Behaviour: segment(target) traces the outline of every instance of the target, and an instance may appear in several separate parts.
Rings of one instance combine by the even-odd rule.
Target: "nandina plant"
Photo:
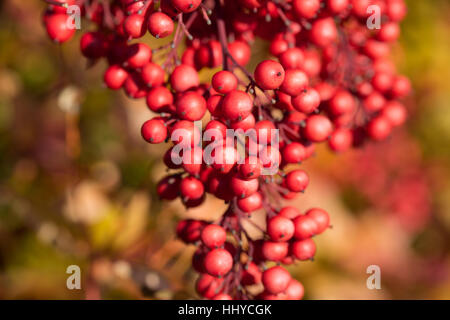
[[[123,89],[131,99],[145,99],[149,109],[158,115],[142,123],[142,137],[151,144],[171,143],[163,159],[171,173],[157,185],[157,192],[163,200],[170,201],[179,198],[188,209],[203,204],[206,192],[224,201],[229,205],[220,220],[213,222],[188,219],[179,222],[176,232],[180,240],[198,247],[191,262],[200,275],[195,286],[199,296],[210,299],[302,299],[304,287],[281,266],[313,259],[317,249],[313,237],[326,231],[330,225],[330,215],[319,207],[303,212],[284,203],[305,191],[309,182],[308,174],[296,166],[313,156],[316,144],[327,143],[333,151],[341,152],[371,140],[376,141],[386,139],[395,127],[402,125],[406,118],[406,109],[400,100],[410,93],[410,82],[406,77],[398,75],[389,57],[392,44],[400,35],[399,24],[407,12],[404,0],[154,0],[44,0],[48,5],[43,19],[49,36],[55,42],[62,43],[71,39],[76,32],[68,21],[73,18],[66,9],[78,6],[82,15],[97,26],[96,30],[84,32],[80,44],[81,53],[89,60],[105,59],[110,64],[104,74],[104,84],[112,90]],[[269,43],[268,59],[259,62],[253,73],[245,67],[251,59],[253,43],[258,36]],[[266,226],[260,238],[252,237],[242,223],[256,211],[265,211]],[[172,36],[170,43],[153,48],[138,40],[148,32],[157,39]],[[201,83],[197,72],[204,68],[219,69],[208,83]],[[262,284],[260,293],[247,289],[254,284]],[[368,28],[370,19],[381,24]]]

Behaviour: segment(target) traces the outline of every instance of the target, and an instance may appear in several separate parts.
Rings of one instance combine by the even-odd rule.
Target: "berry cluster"
[[[186,208],[202,205],[206,192],[230,204],[220,220],[215,223],[196,220],[182,220],[176,229],[179,239],[199,246],[193,258],[193,266],[200,274],[196,287],[201,296],[212,299],[302,299],[304,287],[279,265],[312,259],[317,249],[312,238],[329,228],[329,214],[322,209],[312,209],[303,214],[297,208],[282,203],[305,191],[309,182],[308,173],[294,166],[313,156],[316,144],[326,142],[332,150],[340,152],[369,140],[383,140],[389,136],[393,128],[402,124],[406,117],[405,107],[399,100],[410,93],[410,84],[407,78],[397,74],[393,63],[389,60],[390,46],[400,35],[399,23],[406,14],[404,0],[159,0],[113,0],[109,1],[63,0],[44,0],[49,4],[44,20],[50,39],[60,43],[69,40],[75,32],[65,23],[69,17],[65,11],[67,5],[78,4],[83,15],[98,26],[97,31],[83,33],[80,44],[82,55],[91,60],[106,59],[109,65],[104,75],[105,85],[114,90],[123,89],[131,99],[145,98],[149,109],[158,115],[143,124],[141,132],[147,143],[158,144],[171,140],[173,144],[164,155],[164,163],[173,172],[158,183],[157,192],[163,200],[181,199]],[[261,61],[252,73],[245,68],[252,55],[252,45],[257,37],[268,40],[271,59]],[[253,238],[241,224],[257,211],[265,212],[266,228],[261,228],[262,238]],[[152,49],[143,42],[132,40],[141,38],[148,32],[157,39],[172,36],[170,43]],[[367,27],[371,4],[380,10],[380,28],[371,30]],[[204,68],[220,68],[209,83],[200,83],[198,72]],[[230,130],[255,133],[242,139],[228,134]],[[247,288],[258,283],[262,290],[255,293]],[[204,155],[213,147],[213,161]],[[268,268],[265,263],[271,261],[278,265]],[[203,120],[203,128],[194,122]],[[183,54],[178,50],[184,42]]]

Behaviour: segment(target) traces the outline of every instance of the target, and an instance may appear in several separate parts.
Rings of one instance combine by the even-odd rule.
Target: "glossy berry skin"
[[[292,106],[297,110],[304,113],[309,114],[315,111],[319,106],[321,102],[321,99],[319,94],[315,89],[311,88],[306,88],[300,92],[297,96],[292,99]]]
[[[321,142],[326,140],[331,134],[333,130],[332,124],[328,118],[324,116],[320,115],[312,115],[307,119],[305,127],[303,131],[306,138],[313,142]]]
[[[267,223],[267,233],[273,241],[289,241],[293,237],[295,229],[293,222],[289,219],[281,216],[277,216],[270,219]]]
[[[201,120],[206,112],[206,101],[201,95],[194,91],[190,91],[185,93],[177,99],[176,104],[177,113],[181,119],[193,121]]]
[[[147,99],[147,105],[149,109],[155,112],[163,112],[169,110],[171,106],[173,103],[173,96],[171,92],[165,87],[160,86],[152,89],[148,92]]]
[[[249,196],[258,191],[259,183],[257,179],[251,180],[244,180],[236,177],[232,177],[230,181],[230,187],[234,194],[240,198],[244,198]]]
[[[355,101],[351,93],[347,92],[349,91],[339,90],[329,102],[329,111],[332,115],[337,116],[350,113],[354,111],[356,108]]]
[[[137,43],[128,47],[127,51],[127,55],[128,57],[126,61],[126,65],[131,68],[141,68],[145,66],[146,64],[150,62],[152,55],[151,49],[145,44],[143,43]]]
[[[236,76],[232,73],[226,70],[218,72],[213,76],[212,81],[212,85],[217,92],[224,94],[228,93],[234,90],[236,90],[238,83]]]
[[[302,170],[296,170],[289,172],[285,178],[285,184],[288,189],[293,192],[303,192],[307,187],[309,183],[309,178],[306,172]]]
[[[290,249],[295,258],[301,261],[305,261],[308,260],[313,259],[314,256],[316,252],[316,246],[313,240],[311,239],[304,239],[306,240],[301,240],[291,243],[291,245]]]
[[[293,221],[295,227],[295,231],[294,236],[296,239],[301,240],[310,238],[319,233],[319,229],[318,224],[313,217],[305,215],[301,215],[296,217]]]
[[[77,30],[68,28],[67,22],[69,18],[69,16],[65,14],[57,13],[59,14],[52,14],[45,18],[45,22],[47,33],[51,40],[58,43],[62,43],[67,41],[71,39]]]
[[[294,47],[295,48],[290,48],[280,54],[278,58],[281,64],[285,70],[292,69],[302,69],[303,66],[305,61],[305,57],[304,52],[300,48]]]
[[[250,96],[246,92],[238,90],[235,90],[230,92],[224,97],[221,105],[222,115],[227,119],[232,121],[236,121],[244,119],[249,115],[253,107],[253,102]]]
[[[320,0],[294,0],[293,3],[294,8],[294,12],[300,17],[310,19],[316,16],[320,8],[321,2]]]
[[[306,159],[306,154],[305,147],[300,143],[296,142],[292,142],[282,149],[282,157],[284,162],[288,164],[293,163],[300,163]]]
[[[233,263],[233,259],[231,255],[228,250],[222,249],[214,249],[207,253],[204,260],[205,270],[211,275],[215,277],[220,277],[225,275],[232,269]]]
[[[136,13],[129,15],[125,20],[123,24],[123,26],[124,30],[129,37],[135,39],[140,38],[145,35],[146,30],[145,23],[145,19],[144,15]]]
[[[376,141],[381,141],[386,139],[390,134],[392,130],[392,126],[389,120],[381,116],[374,118],[369,124],[367,128],[367,133],[369,137]]]
[[[156,87],[161,86],[164,82],[165,73],[164,71],[158,64],[150,62],[142,68],[141,75],[142,79],[148,87],[153,88],[151,87]]]
[[[328,142],[330,149],[336,152],[342,152],[346,151],[350,148],[352,147],[354,139],[353,137],[353,133],[351,130],[345,129],[336,129],[332,134]]]
[[[395,101],[391,101],[387,103],[386,104],[381,112],[381,116],[389,121],[392,126],[400,126],[404,124],[406,120],[407,116],[407,112],[405,107],[404,106],[404,105],[399,102]]]
[[[171,0],[171,3],[175,8],[184,13],[187,13],[195,11],[200,5],[202,1],[203,0]]]
[[[287,300],[300,300],[303,298],[304,294],[304,287],[300,282],[295,279],[291,279],[288,286],[285,291]]]
[[[290,206],[285,206],[279,211],[278,215],[285,217],[292,220],[293,219],[301,215],[301,213],[297,208]]]
[[[257,65],[254,76],[256,83],[264,90],[271,90],[278,89],[282,84],[285,78],[285,72],[281,64],[275,61],[271,60],[266,60]]]
[[[261,246],[261,256],[262,256],[264,260],[271,261],[279,262],[286,258],[289,252],[289,244],[286,242],[282,242],[264,241]]]
[[[128,78],[128,74],[126,70],[117,65],[112,65],[105,71],[104,78],[104,82],[107,87],[113,90],[117,90],[121,88],[124,84],[127,78]]]
[[[208,247],[209,248],[216,248],[221,246],[225,243],[226,237],[226,232],[224,228],[220,226],[213,224],[206,226],[203,230],[201,234],[201,239],[204,245]]]
[[[199,199],[203,196],[204,192],[204,187],[200,180],[197,179],[193,177],[185,177],[187,178],[183,178],[180,184],[180,192],[182,197],[187,199],[190,200],[194,200]]]
[[[146,121],[143,125],[141,129],[141,133],[144,140],[150,143],[154,144],[158,144],[164,142],[164,141],[167,137],[167,129],[163,122],[159,120],[155,119],[151,119],[151,120]]]
[[[280,88],[280,90],[287,94],[295,97],[301,94],[307,88],[309,84],[309,80],[307,75],[302,71],[298,69],[288,69],[285,73],[285,77],[283,82]]]
[[[196,289],[197,293],[205,298],[210,299],[211,299],[220,294],[223,282],[223,278],[217,278],[205,273],[200,275],[196,282]]]
[[[315,222],[317,226],[317,231],[316,229],[317,234],[321,234],[322,233],[329,228],[330,224],[330,218],[328,214],[325,210],[318,208],[314,208],[309,210],[304,214],[308,217],[312,218]]]
[[[265,271],[262,276],[262,281],[265,289],[272,294],[277,294],[285,291],[291,281],[291,277],[288,271],[283,268],[279,266],[274,267],[270,268]]]
[[[262,208],[262,202],[263,200],[261,194],[257,192],[245,198],[241,199],[240,198],[237,202],[238,208],[244,212],[249,213],[257,210],[261,208]]]
[[[183,92],[191,88],[199,86],[199,77],[197,71],[193,67],[183,64],[176,67],[173,72],[170,78],[170,82],[173,89],[178,92]]]
[[[337,29],[334,20],[331,18],[323,18],[315,21],[312,25],[310,36],[311,41],[315,44],[320,47],[325,47],[331,44],[337,40]]]
[[[149,31],[154,37],[159,38],[164,38],[172,34],[174,30],[174,24],[171,18],[164,13],[160,12],[155,12],[150,15],[150,16],[148,20],[148,29]]]

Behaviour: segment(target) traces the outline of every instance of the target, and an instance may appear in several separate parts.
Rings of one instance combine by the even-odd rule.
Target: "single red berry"
[[[256,69],[254,74],[256,83],[264,90],[271,90],[278,89],[284,81],[285,77],[285,72],[281,64],[275,61],[271,60],[266,60],[260,63],[259,63]]]
[[[203,0],[171,0],[171,3],[175,8],[184,13],[188,13],[196,10],[200,5],[202,1]]]
[[[136,43],[128,47],[127,52],[127,58],[126,63],[128,67],[133,68],[135,69],[144,67],[145,65],[151,61],[152,53],[151,49],[145,44],[143,43]]]
[[[267,223],[267,233],[273,241],[289,241],[293,237],[295,229],[293,222],[289,219],[279,215],[270,219]]]
[[[150,62],[142,68],[141,75],[143,80],[147,85],[149,88],[161,86],[164,83],[164,79],[165,73],[161,66],[155,63]]]
[[[222,111],[222,115],[227,119],[234,121],[239,121],[247,117],[251,113],[253,106],[253,102],[250,96],[245,91],[234,90],[225,95],[222,101],[221,107]]]
[[[205,266],[205,270],[211,275],[215,277],[221,277],[225,275],[232,269],[233,265],[233,258],[231,254],[227,250],[223,249],[214,249],[206,254],[204,261]]]
[[[315,235],[318,234],[318,226],[316,222],[311,216],[301,215],[296,217],[293,221],[295,227],[295,231],[294,236],[296,239],[301,240],[310,238]]]
[[[154,37],[159,38],[164,38],[172,34],[174,29],[174,24],[172,20],[169,16],[164,13],[160,12],[155,12],[150,15],[150,16],[148,20],[148,29],[149,31]]]
[[[145,140],[150,143],[154,144],[158,144],[164,142],[164,141],[167,137],[167,129],[163,122],[159,120],[155,119],[151,119],[151,120],[146,121],[143,125],[141,129],[141,133],[144,139]]]
[[[193,121],[197,121],[202,119],[206,112],[206,103],[205,99],[201,95],[194,91],[190,91],[183,94],[177,99],[176,104],[177,113],[181,119]]]
[[[309,114],[315,111],[319,107],[321,100],[319,93],[314,89],[312,88],[306,88],[298,95],[292,99],[292,106],[297,110],[304,113]]]
[[[296,241],[292,243],[290,249],[295,258],[302,261],[313,259],[314,256],[316,252],[316,246],[313,240],[311,239],[306,239],[304,240]]]
[[[284,181],[287,188],[292,192],[303,192],[307,187],[309,183],[309,178],[306,172],[302,170],[295,170],[288,173]]]
[[[187,200],[194,200],[202,198],[202,197],[204,193],[204,187],[202,182],[196,178],[191,176],[189,177],[183,178],[180,184],[180,191],[182,198],[186,199]]]
[[[226,232],[224,228],[218,225],[212,224],[210,224],[204,228],[201,234],[201,239],[204,245],[208,247],[209,248],[216,248],[221,246],[225,243],[226,237]]]
[[[367,127],[367,132],[370,138],[371,138],[376,141],[380,141],[384,140],[389,136],[392,131],[392,126],[389,120],[383,116],[379,116],[370,121]]]
[[[129,15],[124,21],[123,26],[124,30],[128,36],[135,39],[140,38],[145,34],[146,30],[145,23],[145,19],[144,15],[136,13]]]
[[[307,75],[302,71],[298,69],[288,69],[285,73],[285,78],[280,88],[281,91],[294,97],[300,95],[308,87],[309,83],[309,79]]]
[[[117,90],[121,88],[124,84],[127,78],[128,78],[128,74],[126,70],[117,65],[112,65],[105,71],[104,78],[104,82],[107,87],[113,90]]]
[[[173,95],[166,87],[160,86],[161,87],[156,87],[152,89],[148,92],[147,99],[147,105],[149,109],[155,112],[159,113],[168,111],[171,107],[173,103]]]
[[[304,294],[304,287],[300,282],[295,279],[291,279],[288,286],[285,291],[288,300],[300,300],[303,298]]]
[[[62,43],[67,41],[71,39],[75,33],[75,28],[70,28],[67,22],[69,21],[70,17],[66,14],[57,13],[55,14],[50,14],[45,18],[45,22],[47,33],[50,39],[58,43]]]
[[[331,135],[333,128],[331,121],[326,117],[322,115],[311,115],[306,121],[306,125],[303,131],[306,138],[313,142],[321,142],[326,140]]]
[[[197,71],[193,67],[186,65],[181,64],[174,69],[170,78],[170,82],[173,89],[178,92],[183,92],[198,86],[200,82],[199,77]]]
[[[279,266],[274,267],[270,268],[263,272],[262,279],[263,284],[265,289],[272,294],[277,294],[285,291],[287,288],[292,278],[287,270]]]
[[[261,208],[262,208],[262,204],[263,200],[262,195],[258,192],[257,192],[245,198],[237,200],[237,204],[240,210],[245,211],[243,212],[249,213],[257,210]]]
[[[330,220],[329,215],[326,211],[318,208],[315,208],[308,210],[305,215],[312,218],[316,223],[317,227],[317,234],[323,233],[328,228],[330,224]]]
[[[212,81],[212,85],[217,92],[224,94],[228,93],[231,91],[236,90],[238,84],[238,80],[234,74],[228,71],[223,70],[218,72],[213,76]]]

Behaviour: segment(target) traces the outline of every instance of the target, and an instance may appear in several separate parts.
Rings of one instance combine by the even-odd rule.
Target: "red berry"
[[[45,18],[46,29],[50,39],[58,43],[62,43],[67,41],[71,39],[75,33],[75,29],[70,28],[68,22],[70,18],[67,14],[56,13],[58,14],[51,14]]]
[[[214,248],[222,246],[225,242],[226,238],[226,232],[224,228],[220,226],[213,224],[206,226],[203,230],[201,234],[201,239],[204,245],[210,248]]]
[[[295,232],[294,234],[295,238],[301,240],[310,238],[318,233],[319,230],[316,222],[311,216],[301,215],[296,217],[293,221],[295,228]]]
[[[272,60],[266,60],[258,64],[255,71],[255,80],[258,85],[264,90],[271,90],[278,89],[284,81],[285,77],[285,72],[281,64]]]
[[[294,226],[293,222],[289,219],[281,216],[276,216],[270,219],[267,224],[267,233],[273,241],[289,241],[293,237],[294,231]]]
[[[240,210],[245,211],[243,212],[249,213],[257,210],[261,208],[262,208],[262,202],[263,200],[262,195],[258,192],[257,192],[247,197],[242,199],[238,199],[237,204]]]
[[[308,87],[309,83],[309,79],[307,75],[303,71],[296,69],[288,69],[285,73],[285,77],[283,82],[280,88],[281,91],[294,97],[300,95]]]
[[[123,26],[124,30],[129,37],[137,39],[137,38],[141,38],[145,34],[146,30],[146,28],[144,24],[145,22],[145,17],[141,14],[135,13],[130,15],[124,20]]]
[[[144,66],[141,72],[142,79],[147,85],[149,88],[161,86],[164,82],[165,71],[157,64],[151,62]]]
[[[203,183],[199,180],[193,177],[185,177],[187,178],[183,178],[180,184],[180,192],[182,197],[188,200],[194,200],[198,199],[202,197],[204,193],[204,188]]]
[[[314,112],[319,107],[321,100],[319,93],[314,89],[310,88],[304,90],[298,95],[294,98],[292,100],[292,106],[297,110],[304,113],[308,114]]]
[[[250,96],[246,92],[235,90],[228,93],[224,98],[221,105],[222,109],[222,115],[227,119],[234,121],[245,119],[250,113],[253,107],[253,102]]]
[[[224,94],[228,93],[231,91],[236,90],[238,83],[236,76],[232,73],[226,70],[218,72],[213,76],[212,81],[212,85],[217,92]]]
[[[178,66],[174,69],[170,78],[170,82],[173,89],[178,92],[183,92],[195,87],[199,86],[199,77],[197,71],[192,67],[184,64]]]
[[[316,208],[312,208],[314,209],[311,209],[306,212],[306,216],[310,217],[311,218],[316,222],[317,228],[317,234],[323,233],[329,226],[330,220],[329,216],[327,212],[321,209]]]
[[[206,112],[206,103],[205,99],[201,95],[194,91],[190,91],[183,94],[177,99],[176,104],[177,113],[181,119],[193,121],[197,121],[202,119]]]
[[[149,31],[154,37],[159,38],[164,38],[172,34],[172,33],[174,29],[174,24],[172,20],[169,16],[164,13],[160,12],[155,12],[150,15],[150,16],[148,20],[148,29]]]
[[[127,78],[128,78],[128,74],[125,69],[121,68],[121,67],[116,65],[112,65],[105,71],[104,78],[104,82],[107,87],[113,90],[117,90],[121,88],[124,84]]]
[[[204,260],[205,270],[211,275],[216,277],[220,277],[225,275],[232,269],[233,265],[233,258],[227,250],[223,249],[214,249],[207,253]]]
[[[164,141],[167,137],[167,129],[163,122],[159,120],[155,119],[153,119],[146,121],[143,125],[141,131],[143,137],[146,141],[154,144],[158,144],[164,142]]]
[[[285,184],[288,189],[292,192],[303,192],[307,187],[309,183],[309,178],[306,172],[302,170],[296,170],[289,172],[285,178]]]
[[[304,240],[296,241],[292,243],[290,249],[295,258],[302,261],[313,259],[314,256],[316,252],[316,246],[313,240],[311,239],[306,239]]]
[[[285,291],[287,288],[292,278],[291,277],[288,271],[283,268],[279,266],[275,266],[265,271],[262,276],[262,281],[265,289],[272,294],[277,294]]]
[[[327,117],[320,115],[312,115],[307,119],[305,127],[303,131],[306,138],[313,142],[321,142],[326,140],[331,134],[333,129],[332,125],[330,121]]]

